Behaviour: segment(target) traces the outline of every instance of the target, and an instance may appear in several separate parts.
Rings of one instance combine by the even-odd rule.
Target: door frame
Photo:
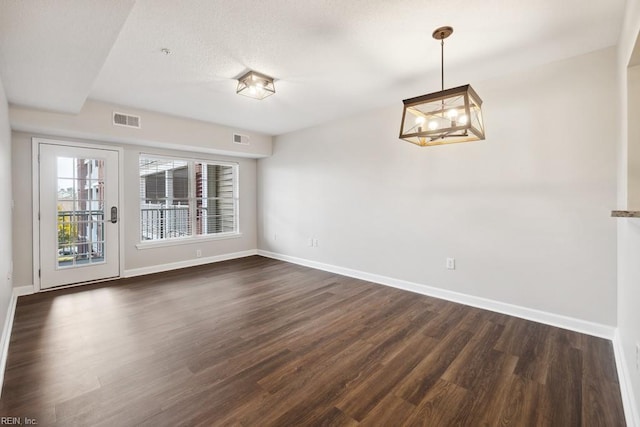
[[[114,277],[109,278],[42,289],[40,275],[40,222],[39,218],[40,212],[40,179],[39,154],[39,145],[44,144],[65,146],[78,148],[99,149],[116,151],[118,156],[118,202],[120,214],[118,220],[118,249],[119,269],[117,278],[123,277],[124,273],[124,225],[125,221],[124,208],[124,173],[123,169],[124,151],[123,147],[107,145],[99,143],[80,142],[67,140],[60,140],[37,137],[32,137],[32,226],[33,282],[34,293],[90,284],[114,279]]]

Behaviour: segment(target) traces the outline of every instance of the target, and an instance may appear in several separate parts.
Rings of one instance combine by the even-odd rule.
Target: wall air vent
[[[113,112],[113,125],[120,126],[135,128],[140,128],[140,116],[135,116],[117,112]]]
[[[250,137],[246,135],[236,134],[234,132],[233,137],[233,142],[237,144],[244,145],[249,145]]]

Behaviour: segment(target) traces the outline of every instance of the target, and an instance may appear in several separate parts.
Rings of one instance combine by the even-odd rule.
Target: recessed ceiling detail
[[[110,52],[134,5],[134,0],[85,1],[81,0],[34,0],[30,1],[8,1],[0,3],[0,77],[9,101],[14,104],[41,109],[72,113],[78,113],[84,104]]]
[[[87,98],[140,109],[155,111],[270,134],[281,134],[376,108],[397,105],[399,101],[426,92],[425,82],[439,79],[440,66],[436,47],[425,28],[435,28],[445,22],[456,28],[456,34],[447,41],[447,87],[454,87],[493,78],[615,45],[622,26],[625,0],[589,1],[578,0],[468,1],[463,6],[452,1],[384,0],[351,1],[323,0],[271,0],[268,7],[255,7],[255,0],[216,1],[206,0],[114,0],[96,1],[74,0],[0,1],[0,76],[10,103],[63,112],[77,112]],[[277,94],[262,102],[250,102],[236,94],[237,77],[249,68],[277,78]],[[167,56],[158,51],[164,47],[173,52]]]

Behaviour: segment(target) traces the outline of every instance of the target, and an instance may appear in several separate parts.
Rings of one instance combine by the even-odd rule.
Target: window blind
[[[237,165],[205,161],[158,157],[141,154],[139,160],[140,192],[140,237],[142,241],[237,232],[238,228],[237,214],[238,210],[237,179]]]

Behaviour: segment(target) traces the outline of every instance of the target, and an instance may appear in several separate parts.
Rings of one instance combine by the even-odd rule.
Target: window
[[[141,154],[139,160],[140,194],[140,219],[141,241],[150,241],[190,237],[202,235],[225,235],[238,233],[238,203],[237,180],[238,168],[237,164],[206,161],[168,158]]]

